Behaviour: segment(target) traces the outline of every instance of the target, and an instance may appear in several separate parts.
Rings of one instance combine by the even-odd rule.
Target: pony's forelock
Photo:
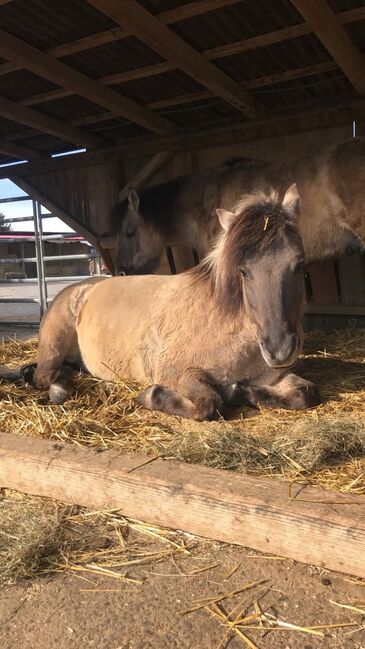
[[[242,196],[232,210],[236,217],[229,229],[218,234],[213,248],[200,265],[189,271],[193,280],[209,280],[212,291],[217,298],[223,309],[231,312],[239,309],[242,303],[242,296],[241,279],[239,275],[239,267],[254,256],[263,254],[273,246],[276,242],[285,241],[290,237],[295,237],[299,245],[301,241],[296,222],[292,214],[281,205],[277,191],[271,190],[267,192],[258,192]]]

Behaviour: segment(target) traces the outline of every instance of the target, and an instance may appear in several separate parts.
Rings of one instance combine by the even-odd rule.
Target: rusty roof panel
[[[4,75],[0,75],[0,95],[12,100],[21,100],[31,96],[51,91],[60,87],[57,85],[27,70],[19,70],[10,74]]]
[[[150,103],[155,101],[202,90],[204,87],[193,79],[180,70],[174,71],[142,79],[138,79],[113,86],[113,89],[141,103]]]
[[[0,7],[0,20],[1,28],[34,46],[44,50],[114,27],[114,22],[105,15],[92,7],[89,3],[84,0],[46,0],[14,0]]]
[[[63,62],[91,77],[96,78],[106,75],[112,74],[158,63],[164,60],[156,53],[136,38],[130,37],[64,57],[62,59]]]
[[[170,27],[198,50],[210,49],[222,45],[255,36],[303,22],[303,19],[287,0],[276,0],[274,5],[271,0],[244,0],[243,2],[190,18],[170,26]]]

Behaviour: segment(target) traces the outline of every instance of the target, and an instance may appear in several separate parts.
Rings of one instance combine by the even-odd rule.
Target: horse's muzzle
[[[294,365],[298,357],[300,346],[300,338],[295,334],[287,334],[284,339],[280,341],[280,344],[273,344],[269,338],[262,338],[259,343],[261,353],[266,363],[273,368],[287,368]]]

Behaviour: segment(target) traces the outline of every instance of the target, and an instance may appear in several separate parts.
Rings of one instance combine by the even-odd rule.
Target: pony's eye
[[[126,230],[126,236],[127,238],[131,238],[135,235],[136,231],[136,227],[134,226],[128,226]]]

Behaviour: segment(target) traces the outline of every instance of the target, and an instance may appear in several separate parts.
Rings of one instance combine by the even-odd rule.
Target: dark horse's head
[[[116,264],[116,274],[146,274],[154,272],[165,246],[164,240],[158,227],[140,211],[140,199],[135,189],[130,187],[128,194],[128,198],[118,203],[114,209],[112,215],[117,247]]]
[[[296,185],[292,185],[285,194],[283,200],[279,201],[277,194],[273,192],[270,196],[257,194],[241,199],[232,212],[222,209],[216,210],[224,232],[216,248],[205,263],[210,269],[210,275],[216,296],[224,311],[231,314],[243,308],[248,326],[252,326],[265,362],[271,367],[278,368],[289,367],[294,364],[301,350],[302,336],[301,320],[304,308],[304,254],[302,242],[297,226],[300,200]]]

